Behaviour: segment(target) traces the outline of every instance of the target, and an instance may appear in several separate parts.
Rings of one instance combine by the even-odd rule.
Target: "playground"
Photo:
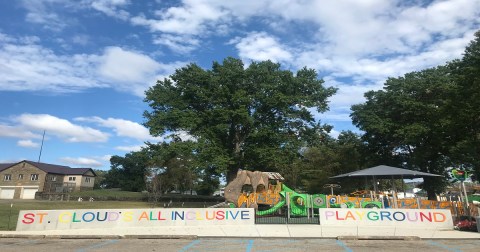
[[[473,205],[467,208],[464,202],[443,198],[438,201],[429,200],[420,198],[405,198],[399,199],[395,194],[387,195],[381,195],[373,191],[362,191],[352,195],[314,194],[299,193],[293,190],[283,183],[284,179],[279,173],[263,172],[239,171],[236,178],[225,187],[225,198],[231,208],[255,208],[255,223],[260,224],[314,224],[319,223],[319,209],[337,208],[348,209],[444,209],[449,210],[456,223],[462,216],[478,216],[478,208]]]

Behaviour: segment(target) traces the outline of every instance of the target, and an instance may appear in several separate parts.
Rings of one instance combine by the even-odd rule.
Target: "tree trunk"
[[[227,184],[234,180],[235,179],[237,175],[238,169],[236,166],[229,166],[227,172],[226,176],[227,182]]]
[[[423,188],[427,193],[428,200],[438,201],[437,200],[436,194],[435,190],[435,187],[436,179],[431,177],[424,177],[423,180],[424,178]]]

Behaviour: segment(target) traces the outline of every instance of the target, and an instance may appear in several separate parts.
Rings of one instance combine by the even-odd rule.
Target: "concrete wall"
[[[417,228],[453,229],[453,220],[450,210],[444,209],[359,209],[353,208],[349,209],[327,208],[319,209],[320,225],[325,226],[337,226],[364,227],[373,226],[396,227],[409,227],[413,226]]]
[[[158,208],[154,209],[97,209],[87,210],[83,209],[63,210],[48,210],[44,211],[34,210],[24,210],[20,211],[17,223],[17,231],[36,230],[53,230],[76,229],[96,229],[109,228],[132,227],[180,226],[194,226],[217,225],[254,225],[254,209],[212,208]]]

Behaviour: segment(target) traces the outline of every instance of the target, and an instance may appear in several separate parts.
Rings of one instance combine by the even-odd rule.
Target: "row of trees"
[[[361,136],[350,132],[342,132],[336,140],[328,135],[331,127],[316,120],[312,113],[314,108],[319,114],[328,110],[328,98],[335,94],[335,88],[325,88],[314,70],[305,68],[294,74],[269,61],[255,62],[246,67],[240,59],[228,58],[221,63],[214,62],[211,70],[205,70],[194,64],[178,69],[169,79],[160,80],[146,92],[145,101],[152,108],[144,113],[145,123],[154,137],[170,133],[170,142],[149,145],[141,151],[129,153],[124,157],[114,156],[111,160],[112,167],[106,177],[106,185],[136,191],[145,190],[150,184],[143,182],[155,170],[156,185],[161,192],[172,190],[196,190],[206,194],[211,193],[218,185],[221,175],[231,182],[239,169],[281,172],[287,179],[287,183],[295,188],[318,193],[331,176],[375,165],[384,164],[441,174],[450,166],[461,164],[479,172],[480,140],[480,33],[476,32],[474,41],[467,47],[463,58],[438,67],[410,73],[402,77],[387,79],[383,90],[366,92],[366,102],[353,106],[351,116],[355,125],[365,133]],[[431,197],[442,189],[443,181],[435,181],[426,179],[425,186]],[[363,182],[349,181],[342,188],[349,190],[364,187]]]
[[[365,96],[367,101],[352,107],[352,118],[355,125],[366,133],[361,137],[368,145],[370,153],[376,158],[412,169],[439,174],[444,174],[447,167],[465,167],[474,171],[478,177],[480,169],[480,32],[476,32],[475,38],[466,49],[462,59],[453,61],[445,65],[416,72],[409,73],[402,77],[388,79],[385,84],[383,90],[366,92]],[[443,190],[445,180],[434,178],[425,178],[424,187],[427,191],[429,198],[434,198],[435,194]]]

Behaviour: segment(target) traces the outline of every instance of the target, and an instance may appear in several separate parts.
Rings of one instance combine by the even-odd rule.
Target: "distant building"
[[[0,163],[0,199],[34,199],[37,192],[54,193],[65,193],[75,191],[92,190],[94,185],[96,175],[92,168],[73,168],[66,166],[42,163],[24,160],[17,163]]]

